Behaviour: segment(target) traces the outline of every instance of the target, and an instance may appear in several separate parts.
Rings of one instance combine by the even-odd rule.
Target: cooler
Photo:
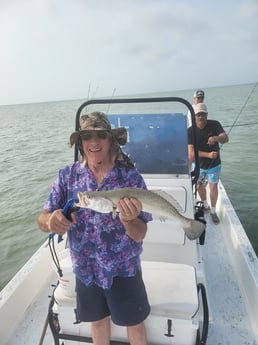
[[[151,308],[151,313],[145,322],[147,332],[148,344],[163,345],[169,344],[178,345],[195,345],[196,341],[197,331],[199,327],[198,310],[199,306],[198,299],[196,277],[194,267],[187,265],[162,262],[142,261],[143,276]],[[78,336],[90,337],[90,323],[78,323],[76,316],[76,294],[71,295],[71,290],[61,284],[59,284],[54,293],[55,303],[53,307],[53,311],[57,316],[60,327],[60,333]],[[112,324],[111,339],[127,343],[127,337],[126,328]],[[67,261],[63,255],[63,260]],[[62,259],[60,262],[62,268]]]

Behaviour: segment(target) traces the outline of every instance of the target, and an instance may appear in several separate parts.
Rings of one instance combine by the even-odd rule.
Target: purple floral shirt
[[[140,255],[142,251],[142,243],[137,243],[126,234],[125,229],[117,214],[115,219],[112,218],[112,214],[102,214],[89,209],[81,209],[75,212],[77,224],[73,225],[68,232],[69,245],[73,264],[73,271],[80,280],[87,285],[96,284],[102,288],[107,289],[111,287],[113,281],[113,277],[118,276],[127,277],[135,275],[140,266]],[[57,209],[63,208],[68,199],[76,198],[79,191],[83,191],[108,190],[127,187],[147,188],[142,177],[136,169],[130,169],[117,163],[110,173],[109,173],[98,187],[93,174],[89,168],[84,166],[79,161],[66,166],[59,171],[59,175],[53,184],[51,192],[43,208],[51,212]],[[151,214],[142,211],[139,216],[146,223],[152,220]]]

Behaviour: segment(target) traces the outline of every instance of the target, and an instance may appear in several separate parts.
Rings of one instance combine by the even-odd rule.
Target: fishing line
[[[236,118],[227,134],[229,135],[229,134],[233,128],[236,124],[236,123],[238,120],[250,98],[256,88],[257,84],[257,81],[254,85],[254,86],[248,96],[239,113]]]
[[[251,96],[256,88],[257,84],[257,82],[256,82],[250,92],[245,102],[239,112],[235,119],[235,120],[232,125],[230,129],[227,134],[229,136],[230,133],[233,128],[237,126],[242,126],[246,124],[244,124],[236,125],[236,123],[241,115],[249,100]],[[219,149],[221,150],[223,146],[223,144],[221,144]],[[258,123],[253,123],[256,124]]]
[[[254,123],[249,123],[235,124],[234,127],[240,126],[244,126],[257,125],[258,123],[258,122],[252,122]],[[233,125],[223,125],[224,128],[230,127]]]

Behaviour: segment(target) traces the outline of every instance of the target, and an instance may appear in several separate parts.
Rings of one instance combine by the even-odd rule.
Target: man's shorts
[[[206,178],[207,176],[208,182],[209,182],[213,184],[217,184],[219,181],[221,174],[221,164],[218,165],[210,169],[204,169],[200,168],[200,173],[198,179],[198,183],[202,183]]]
[[[111,289],[103,289],[95,285],[87,286],[81,282],[77,277],[76,280],[77,302],[77,314],[80,321],[89,322],[100,320],[110,315],[113,322],[118,325],[123,326],[131,326],[136,325],[144,321],[150,313],[150,307],[147,296],[144,283],[142,277],[141,272],[138,272],[134,277],[114,277]]]

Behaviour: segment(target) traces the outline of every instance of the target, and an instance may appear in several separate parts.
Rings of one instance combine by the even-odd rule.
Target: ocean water
[[[5,285],[47,238],[46,234],[38,230],[36,219],[50,190],[51,185],[61,167],[73,161],[74,153],[67,145],[69,137],[74,128],[76,111],[84,100],[54,102],[4,106],[0,106],[0,145],[1,149],[0,162],[1,169],[0,202],[0,261],[1,265],[0,276],[0,290]],[[258,86],[251,84],[240,85],[206,88],[205,102],[208,106],[209,118],[219,120],[229,134],[230,142],[221,147],[221,153],[223,165],[222,172],[222,181],[251,242],[258,255],[258,226],[257,215],[258,203],[257,154],[258,138],[257,134],[258,126]],[[151,97],[158,96],[171,96],[182,97],[192,102],[194,90],[184,90],[159,93],[146,94],[137,96]]]

